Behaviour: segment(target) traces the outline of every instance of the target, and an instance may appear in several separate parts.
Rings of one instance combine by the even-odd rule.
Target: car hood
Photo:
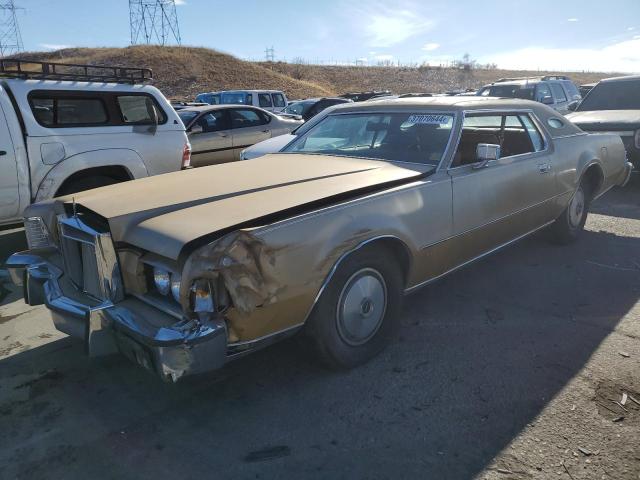
[[[415,180],[435,170],[434,166],[405,164],[400,165],[374,160],[319,155],[271,154],[254,160],[217,165],[161,175],[100,188],[56,199],[67,204],[75,202],[78,212],[85,208],[107,219],[114,242],[124,242],[172,259],[177,259],[186,243],[214,234],[220,235],[238,228],[248,228],[267,224],[339,201]]]
[[[588,131],[619,131],[634,130],[640,127],[640,110],[600,110],[596,111],[580,111],[569,114],[565,117],[582,129]]]
[[[243,160],[255,159],[268,153],[272,153],[279,152],[285,146],[297,137],[292,134],[285,134],[274,137],[268,139],[253,145],[243,150]]]

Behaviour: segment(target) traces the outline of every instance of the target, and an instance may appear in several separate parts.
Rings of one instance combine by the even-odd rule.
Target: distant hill
[[[290,99],[335,95],[351,91],[376,90],[390,90],[395,93],[418,92],[441,92],[463,88],[477,88],[500,78],[562,72],[536,72],[493,70],[479,70],[465,71],[451,68],[425,67],[416,68],[402,67],[329,66],[282,63],[261,63],[244,61],[230,55],[206,48],[194,47],[133,46],[124,48],[71,48],[47,52],[33,52],[21,54],[22,58],[69,63],[146,67],[151,68],[154,74],[154,83],[168,98],[192,100],[197,93],[227,89],[263,88],[283,90]],[[577,84],[590,83],[612,75],[601,73],[567,73]]]

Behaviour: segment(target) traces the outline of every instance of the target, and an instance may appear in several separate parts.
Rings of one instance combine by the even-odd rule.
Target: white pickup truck
[[[150,69],[74,65],[2,59],[0,65],[0,226],[21,221],[22,213],[29,204],[53,197],[128,180],[174,171],[190,166],[190,147],[183,124],[172,107],[159,90],[145,83],[152,79]]]

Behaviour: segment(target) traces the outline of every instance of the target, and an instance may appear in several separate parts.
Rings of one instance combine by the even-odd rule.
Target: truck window
[[[117,103],[119,107],[122,121],[125,124],[154,124],[153,114],[154,110],[159,123],[166,123],[166,117],[161,109],[157,105],[154,99],[148,95],[119,95],[117,98]]]
[[[556,102],[563,102],[567,101],[567,98],[565,94],[564,90],[560,84],[551,83],[551,88],[554,96],[556,100]]]
[[[82,98],[78,97],[64,98],[57,98],[53,96],[48,98],[42,97],[31,98],[30,103],[33,114],[37,121],[44,126],[90,126],[108,123],[108,117],[105,105],[102,99],[98,98]]]
[[[285,101],[283,95],[279,93],[274,93],[276,94],[272,94],[273,102],[273,106],[281,108],[286,107]]]
[[[271,97],[267,92],[266,94],[260,93],[262,94],[258,94],[259,106],[263,108],[267,108],[272,107],[272,104]]]

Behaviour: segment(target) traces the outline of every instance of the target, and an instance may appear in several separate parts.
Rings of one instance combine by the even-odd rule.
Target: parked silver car
[[[234,105],[212,105],[210,106],[185,108],[177,112],[185,125],[192,148],[192,166],[196,167],[239,160],[241,151],[245,148],[254,144],[270,138],[289,133],[304,122],[300,120],[281,118],[271,113],[257,107]]]

